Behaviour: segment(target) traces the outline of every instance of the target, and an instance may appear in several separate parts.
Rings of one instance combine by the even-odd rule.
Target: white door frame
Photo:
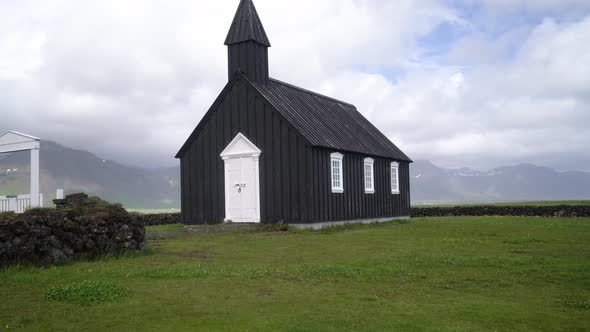
[[[10,131],[0,135],[0,154],[31,150],[30,151],[31,164],[30,175],[30,208],[42,207],[42,203],[40,197],[40,181],[39,160],[40,138],[13,131]]]
[[[229,182],[229,160],[237,158],[245,158],[250,157],[254,159],[255,175],[255,186],[256,218],[255,222],[259,223],[261,221],[260,200],[260,174],[259,161],[262,151],[251,142],[246,136],[239,132],[236,137],[232,140],[220,155],[224,162],[225,214],[225,221],[231,220],[232,217],[230,212],[229,205],[231,185]]]

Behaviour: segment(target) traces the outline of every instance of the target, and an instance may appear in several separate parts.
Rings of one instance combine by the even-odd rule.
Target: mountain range
[[[560,172],[550,168],[526,164],[500,167],[485,172],[467,168],[453,169],[441,168],[429,161],[417,160],[411,167],[411,194],[413,204],[429,204],[524,201],[537,200],[559,200],[590,199],[590,173],[576,171]],[[132,167],[100,158],[90,152],[72,149],[50,141],[43,141],[40,153],[41,175],[41,188],[47,205],[54,198],[56,189],[64,189],[66,193],[83,192],[102,197],[110,201],[123,203],[127,208],[144,209],[161,209],[178,208],[180,204],[180,184],[179,167],[152,169]],[[0,195],[29,193],[29,153],[23,152],[0,156]]]
[[[44,202],[49,203],[55,196],[56,189],[64,189],[65,193],[84,192],[102,197],[110,201],[123,203],[126,207],[159,209],[178,208],[180,204],[179,167],[150,169],[126,166],[122,164],[100,158],[90,152],[71,149],[50,141],[43,141],[40,150],[41,191],[44,195]],[[29,186],[30,158],[28,152],[20,152],[8,155],[0,156],[0,195],[7,194],[25,194],[29,192]]]
[[[439,167],[428,161],[416,161],[411,167],[412,202],[416,204],[423,203],[470,203],[551,200],[571,200],[590,199],[590,173],[578,171],[560,172],[550,168],[527,164],[500,167],[485,171],[474,170],[469,168],[447,169]]]

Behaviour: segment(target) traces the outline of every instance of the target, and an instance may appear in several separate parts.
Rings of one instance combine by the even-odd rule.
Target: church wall
[[[260,158],[260,184],[261,214],[262,222],[273,222],[281,220],[289,222],[311,221],[310,198],[306,179],[311,177],[311,149],[303,138],[247,82],[239,78],[235,84],[220,102],[209,113],[200,125],[198,135],[181,159],[182,205],[183,223],[188,224],[212,224],[221,222],[225,218],[224,167],[220,154],[240,131],[262,151]]]

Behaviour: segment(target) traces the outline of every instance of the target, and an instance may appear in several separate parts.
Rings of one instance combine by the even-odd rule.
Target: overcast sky
[[[461,0],[457,1],[401,0],[254,0],[272,45],[270,52],[271,75],[276,78],[349,101],[413,159],[428,159],[442,166],[466,166],[483,169],[526,162],[564,169],[590,170],[590,0]],[[223,43],[239,1],[163,0],[0,0],[0,131],[17,130],[75,148],[86,149],[102,157],[131,165],[150,167],[177,165],[173,157],[227,82],[227,53]]]

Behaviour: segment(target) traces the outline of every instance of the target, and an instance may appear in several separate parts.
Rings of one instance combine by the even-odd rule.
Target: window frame
[[[375,178],[374,163],[374,159],[370,158],[365,158],[363,164],[363,178],[365,194],[375,194]],[[370,166],[370,181],[371,186],[369,188],[368,183],[367,170],[367,166]]]
[[[332,193],[340,194],[344,193],[344,167],[343,163],[344,155],[340,153],[336,152],[330,155],[330,169],[331,189]],[[338,171],[339,179],[339,186],[337,185],[335,177],[335,170],[336,168],[333,162],[337,162],[339,166],[338,168],[339,172]]]
[[[392,195],[393,194],[395,195],[400,194],[399,170],[399,163],[397,162],[393,162],[391,163],[390,172],[391,181],[390,183]],[[396,174],[395,181],[396,187],[394,187],[394,182],[393,171],[395,168],[395,176]]]

